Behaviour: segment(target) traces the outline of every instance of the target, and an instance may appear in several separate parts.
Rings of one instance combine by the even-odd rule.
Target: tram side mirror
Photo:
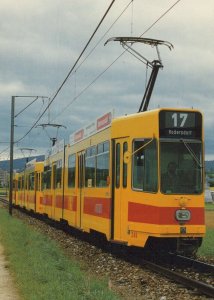
[[[123,160],[125,164],[128,164],[130,162],[131,158],[131,153],[128,151],[127,150],[124,154]]]

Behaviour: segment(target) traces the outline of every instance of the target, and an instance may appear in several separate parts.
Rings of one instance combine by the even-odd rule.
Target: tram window
[[[26,175],[25,178],[25,188],[23,189],[28,190],[29,183],[28,185],[29,177],[29,175]]]
[[[24,176],[22,176],[21,179],[21,189],[24,190]]]
[[[108,141],[104,142],[103,144],[104,150],[103,148],[104,152],[109,152],[110,144]]]
[[[54,164],[53,167],[52,171],[52,175],[53,189],[56,189],[56,164]]]
[[[107,185],[107,179],[109,175],[109,143],[107,140],[107,142],[99,144],[98,143],[97,150],[98,154],[97,155],[97,159],[96,176],[96,187],[106,187]]]
[[[127,169],[128,165],[123,161],[123,186],[124,188],[127,187]],[[124,142],[123,145],[123,156],[124,158],[124,153],[128,150],[128,146],[127,142]]]
[[[97,146],[97,154],[103,153],[103,143],[99,144]]]
[[[95,179],[96,161],[96,147],[94,146],[92,147],[91,147],[86,150],[85,165],[85,186],[88,187],[94,187],[95,185]]]
[[[51,187],[51,171],[50,166],[46,166],[44,169],[44,189],[50,189]]]
[[[30,190],[31,190],[31,181],[30,174],[28,174],[27,177],[28,184],[27,185],[27,189]]]
[[[134,189],[142,191],[151,192],[157,192],[157,151],[156,140],[143,139],[145,140],[134,140],[133,145],[133,155],[132,178],[132,185]]]
[[[18,181],[18,190],[21,190],[21,178],[19,176]]]
[[[31,184],[30,189],[33,190],[34,190],[35,186],[35,175],[36,174],[32,173],[30,175],[30,180]]]
[[[120,145],[118,142],[116,145],[116,188],[119,188],[120,186]]]
[[[25,175],[24,178],[24,190],[28,190],[28,183],[27,179],[28,179],[27,175]]]
[[[53,170],[53,187],[54,189],[59,188],[61,188],[62,172],[62,160],[58,160],[56,163],[55,165],[54,163]]]
[[[41,181],[40,177],[41,179],[41,174],[40,173],[36,173],[36,182],[35,183],[36,187],[36,191],[40,191],[41,189]]]
[[[202,154],[202,144],[200,141],[198,142],[191,141],[187,143],[181,140],[176,142],[176,140],[169,142],[165,141],[161,141],[160,146],[160,158],[161,180],[161,191],[166,194],[198,194],[202,192],[203,184]]]
[[[68,156],[68,187],[75,187],[75,172],[76,160],[76,156],[75,154]]]
[[[30,173],[28,176],[28,190],[34,190],[35,185],[34,182],[34,173]]]
[[[44,189],[44,174],[42,171],[41,176],[41,191],[45,190]]]
[[[85,172],[84,174],[85,160],[85,152],[84,154],[83,152],[78,155],[78,188],[83,188],[85,185],[84,179],[86,178],[84,176]]]
[[[29,179],[29,175],[26,175],[25,178],[25,190],[28,190],[29,182],[28,184]]]

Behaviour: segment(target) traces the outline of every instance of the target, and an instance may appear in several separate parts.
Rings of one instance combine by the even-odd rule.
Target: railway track
[[[5,205],[9,206],[8,200],[7,200],[1,196],[0,197],[0,202],[4,203]]]
[[[205,278],[213,278],[214,270],[214,265],[206,263],[193,259],[177,255],[171,254],[169,256],[166,264],[166,259],[158,258],[156,262],[142,258],[142,252],[137,251],[128,249],[124,250],[121,246],[114,245],[108,249],[113,250],[113,254],[133,264],[146,268],[151,271],[162,275],[162,277],[166,277],[172,281],[177,283],[202,295],[206,295],[208,297],[214,298],[214,287],[212,284],[208,284],[200,279],[193,279],[195,271],[202,273]],[[0,201],[6,205],[9,203],[4,199],[0,198]],[[97,246],[104,249],[105,245],[102,244]],[[188,273],[188,276],[184,275],[184,273]],[[182,269],[178,271],[177,269]]]
[[[200,280],[193,279],[188,276],[183,275],[181,272],[177,272],[168,268],[169,267],[164,267],[160,265],[146,260],[142,260],[142,264],[144,265],[151,270],[165,276],[171,280],[191,289],[197,290],[199,294],[201,294],[214,298],[214,286],[203,282]],[[208,276],[213,276],[214,274],[214,266],[209,264],[206,264],[202,262],[195,260],[191,259],[191,261],[193,268],[197,267],[197,271],[202,271],[208,274],[211,274]],[[186,264],[186,257],[184,257],[183,260]],[[179,259],[180,263],[181,261],[181,256]]]
[[[195,270],[200,272],[209,273],[212,275],[214,275],[214,266],[213,264],[209,264],[205,262],[199,261],[195,259],[187,257],[180,255],[176,255],[172,253],[169,253],[171,262],[171,264],[173,263],[177,265],[180,265],[191,268]]]
[[[142,253],[137,251],[137,255],[126,254],[128,262],[136,264],[140,264],[148,269],[160,274],[175,282],[180,284],[187,288],[192,289],[196,291],[200,294],[205,295],[214,299],[214,265],[212,264],[206,263],[199,260],[175,254],[171,253],[167,253],[165,256],[161,255],[151,256],[147,259],[147,254],[145,254],[145,258],[142,258]],[[209,284],[205,281],[212,282]]]

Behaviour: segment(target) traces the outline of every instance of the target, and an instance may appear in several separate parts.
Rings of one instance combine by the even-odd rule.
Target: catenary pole
[[[15,96],[12,96],[11,103],[11,125],[10,142],[10,182],[9,199],[9,214],[12,215],[12,206],[13,188],[13,158],[14,140],[14,120],[15,102]]]
[[[9,214],[12,215],[12,208],[13,202],[12,204],[13,192],[13,167],[14,149],[14,119],[21,113],[31,105],[39,98],[49,98],[45,96],[12,96],[11,103],[11,124],[10,143],[10,181],[9,200]],[[28,105],[20,112],[15,116],[15,98],[36,98],[35,100]]]

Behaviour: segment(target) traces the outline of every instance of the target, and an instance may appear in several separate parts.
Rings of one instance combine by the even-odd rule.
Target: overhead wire
[[[34,120],[38,120],[36,119],[40,116],[41,112],[43,109],[45,103],[45,99],[47,98],[49,99],[48,97],[42,96],[44,97],[36,96],[34,100],[32,101],[25,107],[14,116],[15,119],[17,117],[33,104],[40,98],[42,98],[42,104],[40,108],[39,107],[39,111],[34,118]],[[28,128],[33,125],[32,124],[32,123],[30,124],[14,125],[16,128]],[[28,135],[30,141],[31,137],[32,139],[31,135]],[[16,141],[14,142],[17,143],[20,141],[20,140]]]
[[[60,115],[72,104],[74,103],[76,99],[77,99],[92,85],[117,61],[121,56],[120,56],[114,61],[102,72],[87,86],[77,95],[75,95],[72,101],[66,106],[64,108],[56,117],[51,120],[52,121],[56,119]],[[105,33],[102,36],[99,40],[86,57],[82,62],[75,70],[75,72],[79,69],[86,60],[96,48],[115,24],[120,18],[128,8],[133,2],[135,0],[131,0],[125,7],[118,17],[115,20]],[[75,82],[75,92],[76,90],[76,80]]]
[[[32,130],[38,123],[40,119],[41,119],[53,102],[70,76],[85,51],[96,33],[105,18],[109,11],[115,1],[116,0],[113,0],[104,15],[94,31],[89,40],[84,48],[73,66],[56,92],[47,106],[37,120],[27,132],[23,137],[16,141],[16,143],[17,143],[24,139]],[[104,71],[103,71],[88,85],[76,96],[74,98],[63,110],[63,112],[72,104],[91,86],[117,61],[118,61],[120,57],[122,57],[127,50],[125,50],[107,67],[106,67]],[[146,33],[153,27],[168,13],[182,0],[177,0],[174,4],[167,9],[161,16],[146,29],[140,36],[141,37]],[[62,112],[56,116],[57,118]],[[131,0],[131,2],[129,4],[133,2]]]
[[[123,53],[115,59],[106,69],[96,76],[96,78],[83,89],[78,95],[74,97],[72,101],[66,106],[65,107],[53,120],[52,118],[52,121],[56,119],[58,117],[66,110],[67,110],[67,108],[71,106],[82,94],[98,80],[108,69],[112,67],[112,65],[125,53]]]
[[[0,153],[0,155],[9,150],[10,149],[9,145],[7,148],[3,149]],[[9,143],[9,142],[8,141],[8,143]]]
[[[25,107],[19,112],[14,116],[15,118],[21,114],[23,112],[35,102],[37,101],[39,97],[37,95],[34,100]]]
[[[85,58],[78,66],[75,70],[76,73],[78,71],[83,64],[94,51],[104,38],[116,23],[128,8],[133,2],[135,0],[131,0],[125,7],[120,14],[115,20],[105,33],[102,36],[95,45]],[[67,109],[70,105],[74,103],[76,99],[80,97],[85,91],[109,69],[115,61],[113,61],[113,62],[105,71],[100,74],[86,87],[77,95],[75,95],[73,99],[69,105],[65,106],[65,108],[54,118],[50,121],[53,121]],[[75,93],[76,91],[76,76],[75,78]]]
[[[131,0],[125,7],[118,17],[116,19],[109,28],[102,36],[98,41],[96,44],[85,58],[79,65],[75,70],[76,71],[78,70],[87,59],[93,52],[104,38],[107,34],[112,28],[124,13],[127,10],[131,3],[133,3],[134,0]]]
[[[145,30],[140,36],[141,37],[146,34],[149,30],[153,28],[156,24],[157,23],[170,11],[182,0],[177,0],[173,5],[169,7],[170,8],[166,10],[156,21],[152,23],[152,25]]]
[[[116,0],[112,0],[111,4],[110,5],[102,18],[96,28],[86,44],[84,48],[80,54],[76,61],[68,73],[64,80],[60,86],[57,90],[50,102],[49,107],[51,104],[57,96],[60,91],[70,76],[72,72],[75,68],[83,54],[87,48],[97,31],[101,25],[105,18],[112,6],[115,1]]]
[[[74,97],[72,101],[67,105],[65,107],[52,121],[54,120],[62,114],[69,107],[88,89],[90,87],[110,68],[129,50],[127,49],[125,49],[110,65],[106,67],[106,69],[99,74],[84,88],[83,89],[78,95]],[[157,24],[164,16],[176,6],[181,0],[177,0],[174,4],[167,9],[160,17],[147,28],[139,37],[141,37]],[[128,5],[129,5],[133,2],[131,1]]]
[[[39,117],[37,120],[22,138],[21,138],[16,142],[19,142],[25,138],[32,130],[38,123],[39,121],[51,105],[55,99],[66,82],[70,76],[72,72],[75,68],[80,59],[90,43],[94,36],[106,17],[115,1],[116,0],[112,0],[112,1],[109,6],[105,13],[98,24],[82,51],[74,64],[61,84],[52,98],[43,112]]]

